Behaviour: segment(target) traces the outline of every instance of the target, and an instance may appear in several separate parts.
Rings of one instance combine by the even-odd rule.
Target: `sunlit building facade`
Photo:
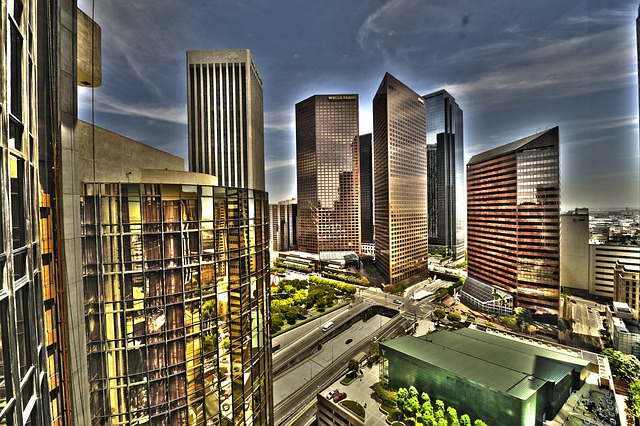
[[[214,176],[181,171],[181,159],[100,129],[81,123],[80,131],[87,140],[81,151],[83,163],[81,207],[87,352],[91,400],[91,424],[208,425],[273,425],[269,295],[268,200],[264,191],[217,186]],[[134,167],[140,157],[149,163],[168,166],[166,170],[148,170]],[[104,151],[115,150],[133,155],[106,156]]]
[[[269,220],[270,228],[270,242],[271,250],[276,251],[286,251],[295,250],[297,246],[296,222],[297,218],[297,203],[296,198],[279,202],[275,204],[270,204],[269,208],[270,212]]]
[[[463,259],[466,246],[466,231],[465,227],[466,213],[466,198],[465,181],[463,121],[463,112],[454,99],[447,91],[441,90],[424,96],[426,107],[426,133],[429,152],[428,161],[429,177],[428,182],[429,216],[429,243],[430,251],[457,259]]]
[[[425,126],[425,106],[423,98],[387,72],[373,100],[374,190],[376,264],[381,274],[390,284],[394,284],[427,269],[428,246],[427,225],[427,154]]]
[[[298,216],[298,250],[305,252],[318,254],[323,251],[360,251],[360,218],[359,214],[360,194],[359,150],[359,109],[358,95],[353,94],[339,95],[316,95],[296,104],[296,153]]]
[[[262,79],[250,51],[246,49],[187,51],[187,91],[189,170],[216,176],[220,185],[225,186],[265,190],[264,163],[264,124]]]
[[[500,289],[515,297],[517,306],[531,309],[537,312],[558,314],[560,285],[559,246],[560,199],[559,182],[559,133],[558,126],[547,130],[474,156],[467,165],[468,278],[465,287],[476,280]]]
[[[72,181],[67,178],[74,165],[67,153],[75,142],[71,131],[76,114],[76,87],[75,34],[83,29],[77,25],[76,1],[62,0],[54,4],[40,0],[0,1],[0,61],[3,65],[0,75],[0,227],[0,425],[47,425],[88,424],[82,413],[88,404],[86,375],[72,373],[85,367],[84,356],[72,356],[84,353],[82,341],[75,352],[74,329],[82,319],[82,308],[74,310],[72,295],[80,269],[75,263],[74,238],[76,222],[64,220],[69,211],[77,212],[77,204],[72,210],[70,200]]]

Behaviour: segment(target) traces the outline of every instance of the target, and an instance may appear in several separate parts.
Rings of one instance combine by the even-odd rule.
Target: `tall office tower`
[[[471,158],[467,166],[468,239],[468,277],[464,287],[474,287],[475,281],[502,290],[514,296],[517,306],[531,309],[538,312],[557,314],[559,303],[559,240],[560,202],[559,179],[559,127],[550,129],[476,155]]]
[[[188,119],[189,171],[216,175],[221,186],[265,190],[264,163],[264,128],[262,79],[248,49],[234,50],[187,51],[187,99]]]
[[[437,209],[438,205],[437,200],[437,184],[438,178],[436,162],[437,148],[437,144],[427,144],[427,178],[428,218],[428,234],[430,242],[435,239],[438,233],[437,223],[438,213]],[[429,249],[433,251],[433,246]]]
[[[426,107],[426,118],[427,140],[429,153],[428,160],[429,176],[435,178],[435,183],[428,179],[429,197],[429,243],[430,251],[457,259],[463,259],[466,246],[466,195],[464,174],[463,113],[453,97],[445,89],[424,96]]]
[[[218,186],[215,176],[184,171],[182,159],[85,123],[79,123],[78,133],[85,143],[80,146],[82,194],[81,216],[82,228],[84,299],[83,307],[86,313],[86,354],[91,392],[91,421],[83,424],[216,425],[273,425],[269,291],[268,206],[267,193],[258,190]],[[163,170],[144,170],[144,164],[151,164]]]
[[[269,217],[270,229],[270,248],[274,251],[284,251],[295,250],[297,246],[296,222],[297,218],[297,203],[296,199],[279,201],[278,204],[269,204],[270,213]]]
[[[298,214],[298,250],[318,254],[324,251],[360,251],[359,200],[360,195],[359,168],[359,130],[358,95],[316,95],[296,104],[296,135]]]
[[[373,157],[372,134],[360,135],[360,190],[361,192],[360,201],[361,242],[365,243],[374,243],[373,201],[374,194],[373,191]]]
[[[392,285],[427,269],[428,246],[427,227],[427,156],[425,124],[425,106],[424,99],[390,74],[386,73],[373,101],[374,168],[376,263],[382,275]]]

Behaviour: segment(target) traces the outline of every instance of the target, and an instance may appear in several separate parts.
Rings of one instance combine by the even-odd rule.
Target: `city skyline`
[[[638,4],[602,5],[585,1],[568,4],[538,2],[508,9],[496,0],[489,6],[458,2],[441,6],[406,0],[362,4],[337,4],[333,8],[311,4],[303,10],[293,3],[236,5],[230,2],[180,10],[141,2],[99,2],[94,13],[86,0],[79,4],[103,29],[104,85],[94,91],[95,123],[187,159],[187,141],[184,55],[187,50],[249,48],[264,79],[266,187],[272,203],[296,196],[294,104],[318,93],[358,93],[360,98],[360,135],[372,131],[372,101],[379,80],[388,70],[422,95],[444,88],[454,96],[465,113],[465,162],[476,153],[559,124],[562,165],[562,210],[584,205],[593,208],[639,206],[638,152],[638,104],[635,26]],[[80,88],[80,116],[89,118],[92,91]]]

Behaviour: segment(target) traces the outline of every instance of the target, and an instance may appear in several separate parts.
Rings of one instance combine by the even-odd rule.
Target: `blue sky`
[[[560,126],[562,210],[578,207],[636,207],[640,205],[640,165],[638,129],[638,90],[635,28],[638,6],[635,2],[605,1],[421,0],[319,1],[297,0],[266,1],[194,0],[183,2],[164,0],[79,0],[79,7],[102,27],[103,86],[94,90],[79,88],[80,118],[91,121],[92,94],[95,124],[187,159],[186,98],[186,50],[250,48],[264,81],[266,181],[271,203],[296,196],[294,104],[310,96],[323,93],[358,93],[360,97],[360,131],[367,134],[372,128],[372,98],[386,71],[391,73],[421,95],[445,88],[455,97],[465,114],[465,158],[555,125]]]

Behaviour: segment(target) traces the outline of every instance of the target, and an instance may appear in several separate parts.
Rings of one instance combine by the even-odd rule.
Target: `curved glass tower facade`
[[[143,183],[130,184],[84,184],[82,205],[83,255],[87,344],[91,397],[92,424],[209,425],[264,425],[273,423],[269,300],[268,201],[266,192],[206,185]]]

